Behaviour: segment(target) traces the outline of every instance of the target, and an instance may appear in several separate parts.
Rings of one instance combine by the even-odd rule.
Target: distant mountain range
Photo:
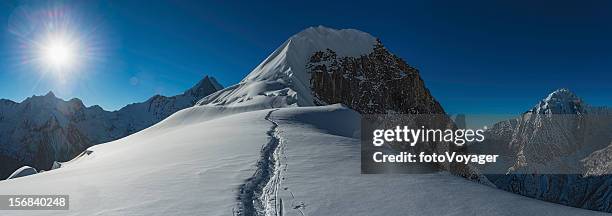
[[[609,175],[612,171],[612,110],[606,107],[594,107],[590,106],[568,89],[558,89],[547,96],[530,109],[517,118],[499,122],[486,132],[486,137],[491,139],[476,148],[486,148],[485,152],[501,153],[502,159],[492,169],[497,174],[492,174],[486,167],[481,169],[487,173],[486,178],[498,188],[531,197],[571,206],[608,212],[612,212],[612,179]]]
[[[93,145],[119,139],[144,129],[164,119],[177,111],[191,106],[200,99],[223,88],[213,77],[206,76],[194,86],[180,95],[169,97],[156,95],[144,102],[131,104],[116,111],[107,111],[96,105],[88,107],[84,106],[81,100],[76,98],[66,101],[58,98],[51,92],[43,96],[31,96],[20,103],[0,98],[0,178],[5,178],[18,168],[26,165],[45,170],[50,169],[54,161],[65,161],[69,160],[89,147]]]

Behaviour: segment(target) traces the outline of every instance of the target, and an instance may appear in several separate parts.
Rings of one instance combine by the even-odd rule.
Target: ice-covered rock
[[[61,168],[61,166],[62,166],[60,162],[56,161],[54,161],[52,166],[51,169],[51,170]]]

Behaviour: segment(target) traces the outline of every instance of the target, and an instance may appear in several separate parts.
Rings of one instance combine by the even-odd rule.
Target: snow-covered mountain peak
[[[66,102],[61,99],[55,96],[55,94],[51,91],[50,91],[44,95],[33,95],[30,97],[26,98],[23,102],[24,103],[33,103],[39,105],[45,105],[56,104],[60,102]]]
[[[316,27],[310,27],[292,36],[278,48],[265,60],[246,77],[242,82],[268,80],[280,78],[291,78],[300,83],[308,82],[309,76],[305,71],[306,64],[314,52],[330,49],[334,51],[339,57],[350,56],[357,57],[372,52],[377,41],[376,38],[367,33],[353,29],[344,29],[338,30],[321,26]]]
[[[308,28],[292,36],[278,48],[239,83],[209,96],[198,102],[199,105],[247,106],[256,109],[261,108],[295,106],[314,106],[313,97],[310,87],[310,74],[306,72],[306,66],[312,55],[317,51],[332,50],[340,57],[352,56],[357,57],[371,53],[377,42],[376,38],[367,33],[352,29],[344,29],[340,30],[320,26]]]
[[[338,30],[321,26],[316,27],[310,27],[298,33],[290,38],[292,49],[303,50],[313,52],[328,49],[334,50],[339,56],[358,56],[369,53],[373,50],[373,46],[376,42],[376,38],[369,34],[355,29],[344,29]]]
[[[532,108],[531,112],[541,114],[576,114],[585,113],[587,105],[581,99],[568,89],[562,88],[556,90],[551,93],[545,98],[538,103],[534,108]]]
[[[219,83],[218,82],[214,77],[209,76],[205,76],[205,78],[203,80],[213,86],[218,90],[224,89],[223,88],[223,86]]]
[[[49,91],[48,93],[43,96],[48,97],[56,98],[55,93],[54,95],[53,91]]]
[[[545,101],[572,101],[581,100],[575,94],[568,89],[564,88],[560,88],[562,89],[558,89],[549,94],[544,100]]]
[[[45,112],[49,113],[51,109],[52,110],[59,110],[63,112],[68,112],[69,110],[82,109],[86,107],[81,100],[77,98],[73,98],[69,100],[65,100],[56,96],[52,91],[50,91],[44,95],[34,95],[25,99],[22,103],[26,104],[30,104],[30,106],[37,107],[40,109],[45,110],[43,113]],[[19,104],[14,102],[12,103]]]
[[[68,101],[69,102],[75,106],[81,107],[85,107],[84,106],[83,101],[78,98],[73,98]]]
[[[190,95],[200,95],[209,94],[216,91],[223,89],[223,87],[218,83],[214,77],[206,76],[191,88],[186,91],[185,90],[185,94]]]
[[[0,99],[0,104],[5,105],[13,105],[18,103],[11,100],[5,99]]]

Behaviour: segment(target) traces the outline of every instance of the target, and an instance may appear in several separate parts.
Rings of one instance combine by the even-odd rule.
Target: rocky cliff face
[[[566,88],[555,91],[517,119],[501,122],[487,131],[487,139],[491,137],[496,139],[496,143],[490,142],[486,144],[495,144],[497,149],[504,149],[509,152],[507,174],[503,175],[486,175],[489,180],[499,188],[523,195],[566,205],[602,211],[612,212],[612,179],[610,175],[610,147],[612,135],[612,113],[609,109],[591,107]]]
[[[213,77],[206,77],[196,85],[179,96],[168,97],[157,95],[144,102],[131,104],[117,111],[106,111],[98,106],[85,107],[79,99],[73,99],[66,101],[59,99],[51,92],[43,96],[33,96],[19,103],[8,100],[0,100],[0,162],[0,178],[4,178],[23,165],[28,165],[41,170],[48,170],[52,165],[54,161],[65,161],[69,160],[90,146],[124,137],[148,127],[162,120],[177,111],[193,105],[197,100],[221,89],[221,87]]]
[[[408,113],[413,114],[445,114],[444,110],[427,89],[416,68],[412,67],[398,57],[392,54],[379,42],[375,45],[372,53],[358,57],[338,57],[334,51],[329,49],[314,53],[306,67],[311,74],[311,87],[317,103],[324,104],[342,103],[364,114]]]

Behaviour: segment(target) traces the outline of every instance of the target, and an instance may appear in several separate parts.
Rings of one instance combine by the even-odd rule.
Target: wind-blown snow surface
[[[154,126],[138,133],[116,141],[91,147],[89,155],[85,154],[65,164],[61,168],[34,175],[0,182],[0,194],[70,194],[70,211],[2,211],[2,215],[232,215],[238,204],[238,189],[255,171],[255,166],[260,156],[260,150],[270,139],[267,132],[272,128],[272,123],[264,118],[273,110],[265,110],[239,113],[231,108],[201,106],[185,109]],[[283,215],[490,215],[592,215],[598,213],[535,200],[488,187],[445,173],[426,175],[360,175],[359,170],[359,141],[355,137],[359,118],[355,112],[340,105],[321,107],[299,108],[281,108],[272,113],[269,119],[278,123],[277,134],[281,141],[277,151],[279,175],[276,182],[277,193],[270,194],[272,199],[281,203]]]

